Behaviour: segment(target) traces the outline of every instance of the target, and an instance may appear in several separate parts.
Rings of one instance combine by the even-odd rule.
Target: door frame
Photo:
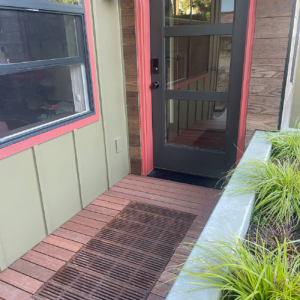
[[[150,7],[149,0],[135,0],[136,35],[137,45],[137,53],[138,69],[140,116],[141,143],[142,175],[148,175],[153,169],[153,142],[152,119],[152,95],[150,87],[151,83],[151,68],[150,63],[151,59],[150,48]],[[242,93],[241,97],[237,147],[237,157],[236,161],[238,162],[242,156],[244,151],[246,130],[247,110],[249,94],[250,79],[255,25],[257,0],[249,0],[248,19],[246,34],[246,39],[242,88]]]

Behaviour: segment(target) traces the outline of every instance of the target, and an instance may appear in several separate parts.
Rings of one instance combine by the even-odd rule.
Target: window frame
[[[0,66],[0,74],[16,73],[16,68],[18,68],[18,74],[23,68],[23,71],[28,71],[28,67],[39,69],[50,67],[56,67],[55,63],[62,64],[58,66],[84,64],[85,68],[88,99],[89,105],[89,111],[82,112],[70,117],[63,118],[45,125],[37,125],[37,127],[17,134],[0,139],[0,159],[1,159],[34,146],[40,143],[70,132],[99,120],[99,113],[98,96],[95,63],[91,19],[90,15],[91,13],[88,1],[82,0],[82,5],[68,4],[43,0],[23,0],[20,4],[20,0],[1,0],[0,9],[28,11],[42,12],[47,13],[68,14],[81,17],[81,23],[76,21],[76,26],[79,36],[78,40],[79,56],[70,58],[56,59],[19,63]]]

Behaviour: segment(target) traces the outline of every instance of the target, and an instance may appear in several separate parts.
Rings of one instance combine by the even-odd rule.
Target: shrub
[[[299,255],[292,256],[288,254],[289,243],[285,240],[282,245],[278,246],[274,251],[270,251],[263,246],[253,243],[243,241],[236,238],[234,241],[219,241],[207,243],[203,246],[195,245],[206,251],[210,255],[204,259],[200,257],[195,260],[194,264],[199,270],[199,272],[187,272],[187,276],[193,277],[193,283],[200,285],[199,289],[203,288],[212,287],[220,289],[222,293],[222,299],[249,300],[267,300],[300,299],[300,274],[299,276],[300,259]]]
[[[235,176],[230,183],[233,185],[231,194],[236,194],[252,192],[256,192],[257,196],[254,211],[253,210],[254,215],[262,215],[272,219],[278,222],[288,222],[296,217],[297,217],[297,224],[300,219],[300,172],[298,164],[299,164],[296,160],[291,163],[288,161],[281,161],[277,159],[271,159],[266,162],[259,160],[253,160],[239,166],[228,174],[228,179],[235,171]],[[240,181],[241,175],[245,180]]]
[[[282,159],[288,159],[292,160],[300,157],[300,131],[299,124],[295,130],[296,131],[290,131],[288,130],[284,131],[280,131],[276,133],[272,132],[267,132],[266,131],[265,136],[267,139],[272,145],[272,156]]]

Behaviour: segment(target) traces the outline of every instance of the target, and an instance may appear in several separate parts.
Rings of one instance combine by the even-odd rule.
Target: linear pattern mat
[[[137,202],[131,202],[109,223],[42,287],[36,292],[33,298],[41,300],[80,300],[96,299],[111,300],[142,300],[146,299],[180,243],[192,224],[196,216],[188,213]]]

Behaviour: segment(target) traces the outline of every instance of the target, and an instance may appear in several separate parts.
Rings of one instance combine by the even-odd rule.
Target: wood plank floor
[[[51,277],[77,252],[127,205],[133,200],[196,214],[198,215],[184,238],[184,242],[193,242],[198,238],[220,197],[218,190],[195,186],[142,176],[128,175],[67,222],[0,274],[0,300],[27,300]],[[174,281],[170,281],[179,273],[178,266],[184,262],[190,250],[183,246],[179,246],[147,300],[161,300],[165,299],[172,286]]]

